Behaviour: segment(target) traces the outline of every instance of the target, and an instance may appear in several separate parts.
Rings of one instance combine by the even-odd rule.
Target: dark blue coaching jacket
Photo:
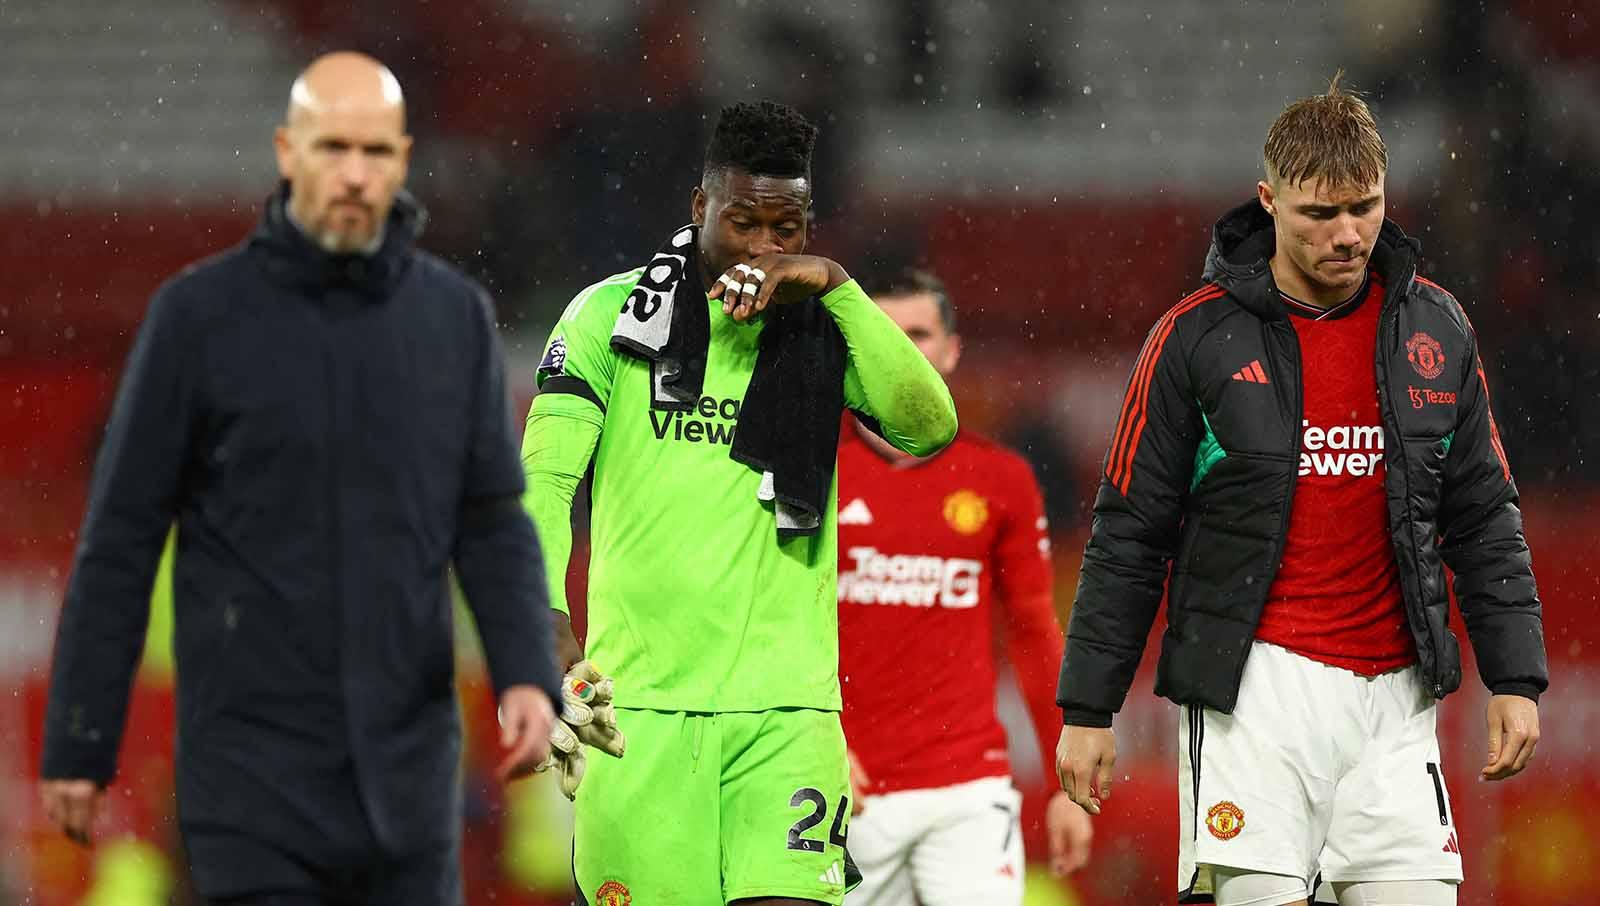
[[[446,571],[452,560],[476,620],[496,691],[531,683],[559,702],[542,565],[533,528],[520,506],[523,473],[490,302],[479,286],[413,245],[425,216],[403,192],[391,212],[380,248],[370,256],[331,256],[313,244],[285,217],[286,184],[268,201],[261,224],[245,244],[189,268],[156,292],[127,364],[100,455],[57,637],[46,723],[42,776],[111,781],[145,629],[153,576],[169,525],[178,526],[174,582],[178,703],[177,793],[180,822],[199,888],[208,895],[272,884],[271,865],[238,865],[229,843],[243,837],[308,862],[406,857],[454,844],[459,835],[461,734],[453,683],[452,613]]]

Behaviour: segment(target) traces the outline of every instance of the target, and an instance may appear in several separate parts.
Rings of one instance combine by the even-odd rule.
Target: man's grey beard
[[[357,254],[372,255],[381,247],[385,232],[380,226],[371,239],[359,245],[355,244],[353,236],[330,229],[321,231],[311,237],[324,251],[334,255]]]
[[[371,240],[358,246],[353,244],[349,235],[330,229],[325,229],[314,232],[301,223],[291,206],[285,205],[285,212],[291,224],[301,233],[329,254],[339,255],[352,253],[366,255],[375,254],[382,245],[385,233],[385,225],[381,221]]]

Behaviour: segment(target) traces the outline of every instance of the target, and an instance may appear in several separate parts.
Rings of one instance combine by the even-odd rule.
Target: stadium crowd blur
[[[109,818],[98,849],[86,852],[46,829],[33,790],[49,645],[95,449],[121,364],[151,290],[178,266],[242,239],[274,181],[269,144],[295,71],[317,52],[349,46],[382,58],[404,83],[417,146],[410,185],[432,214],[423,244],[485,281],[495,293],[523,409],[542,341],[567,300],[587,283],[642,262],[656,238],[684,221],[710,117],[723,102],[761,97],[795,104],[820,124],[813,246],[854,271],[919,263],[951,284],[968,350],[953,389],[964,426],[1008,440],[1030,458],[1047,492],[1063,616],[1069,606],[1096,478],[1132,358],[1146,328],[1198,280],[1213,218],[1254,190],[1265,129],[1286,101],[1320,90],[1338,67],[1370,98],[1390,147],[1390,215],[1424,243],[1425,272],[1456,292],[1476,325],[1506,449],[1518,479],[1545,610],[1552,674],[1540,760],[1517,788],[1466,783],[1483,746],[1482,689],[1473,679],[1441,711],[1441,734],[1468,874],[1463,903],[1574,903],[1600,885],[1592,818],[1600,807],[1600,639],[1593,511],[1600,501],[1600,10],[1580,0],[1354,0],[1329,3],[1177,0],[811,0],[787,4],[740,0],[454,0],[450,3],[294,0],[9,0],[0,10],[0,274],[0,669],[12,694],[0,699],[0,903],[189,903],[171,812],[171,655],[158,605]],[[1147,668],[1119,719],[1119,799],[1101,820],[1092,870],[1064,883],[1030,875],[1030,904],[1167,903],[1175,886],[1175,710],[1151,696]],[[502,790],[487,777],[487,742],[468,768],[467,890],[470,904],[567,903],[569,812],[547,777]],[[1012,757],[1025,790],[1029,853],[1042,854],[1039,815],[1051,778],[1035,752]],[[473,740],[492,726],[481,669],[466,663],[462,676]],[[1007,720],[1028,720],[1014,695],[1001,695]]]

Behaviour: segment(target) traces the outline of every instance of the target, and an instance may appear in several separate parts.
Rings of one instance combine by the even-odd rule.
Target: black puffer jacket
[[[1232,712],[1244,664],[1283,550],[1298,466],[1302,404],[1300,344],[1272,279],[1273,223],[1253,200],[1218,221],[1204,274],[1208,284],[1167,313],[1152,330],[1136,366],[1100,486],[1070,625],[1057,698],[1068,724],[1106,727],[1126,696],[1169,576],[1167,623],[1155,691],[1177,702]],[[1448,626],[1447,563],[1484,683],[1493,691],[1535,698],[1548,684],[1541,615],[1513,481],[1493,419],[1474,334],[1455,298],[1416,273],[1417,244],[1386,220],[1370,261],[1387,288],[1375,358],[1383,427],[1390,528],[1409,623],[1425,680],[1438,698],[1460,687],[1462,667],[1458,643]],[[1241,364],[1258,360],[1274,378],[1270,389],[1230,379]]]

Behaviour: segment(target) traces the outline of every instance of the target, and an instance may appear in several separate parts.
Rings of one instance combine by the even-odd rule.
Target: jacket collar
[[[1274,221],[1254,198],[1223,215],[1214,226],[1212,242],[1206,258],[1203,280],[1221,285],[1244,307],[1264,319],[1286,318],[1270,268],[1270,260],[1275,249]],[[1369,263],[1383,279],[1388,299],[1399,302],[1409,298],[1420,253],[1420,242],[1406,235],[1394,221],[1384,219]]]
[[[398,284],[410,261],[410,252],[426,222],[426,212],[415,199],[403,190],[397,194],[387,219],[382,240],[378,248],[370,253],[333,254],[324,250],[294,225],[287,213],[290,183],[282,181],[264,205],[262,217],[248,242],[248,247],[272,280],[284,286],[315,291],[338,287],[351,289],[373,301],[384,300]]]

